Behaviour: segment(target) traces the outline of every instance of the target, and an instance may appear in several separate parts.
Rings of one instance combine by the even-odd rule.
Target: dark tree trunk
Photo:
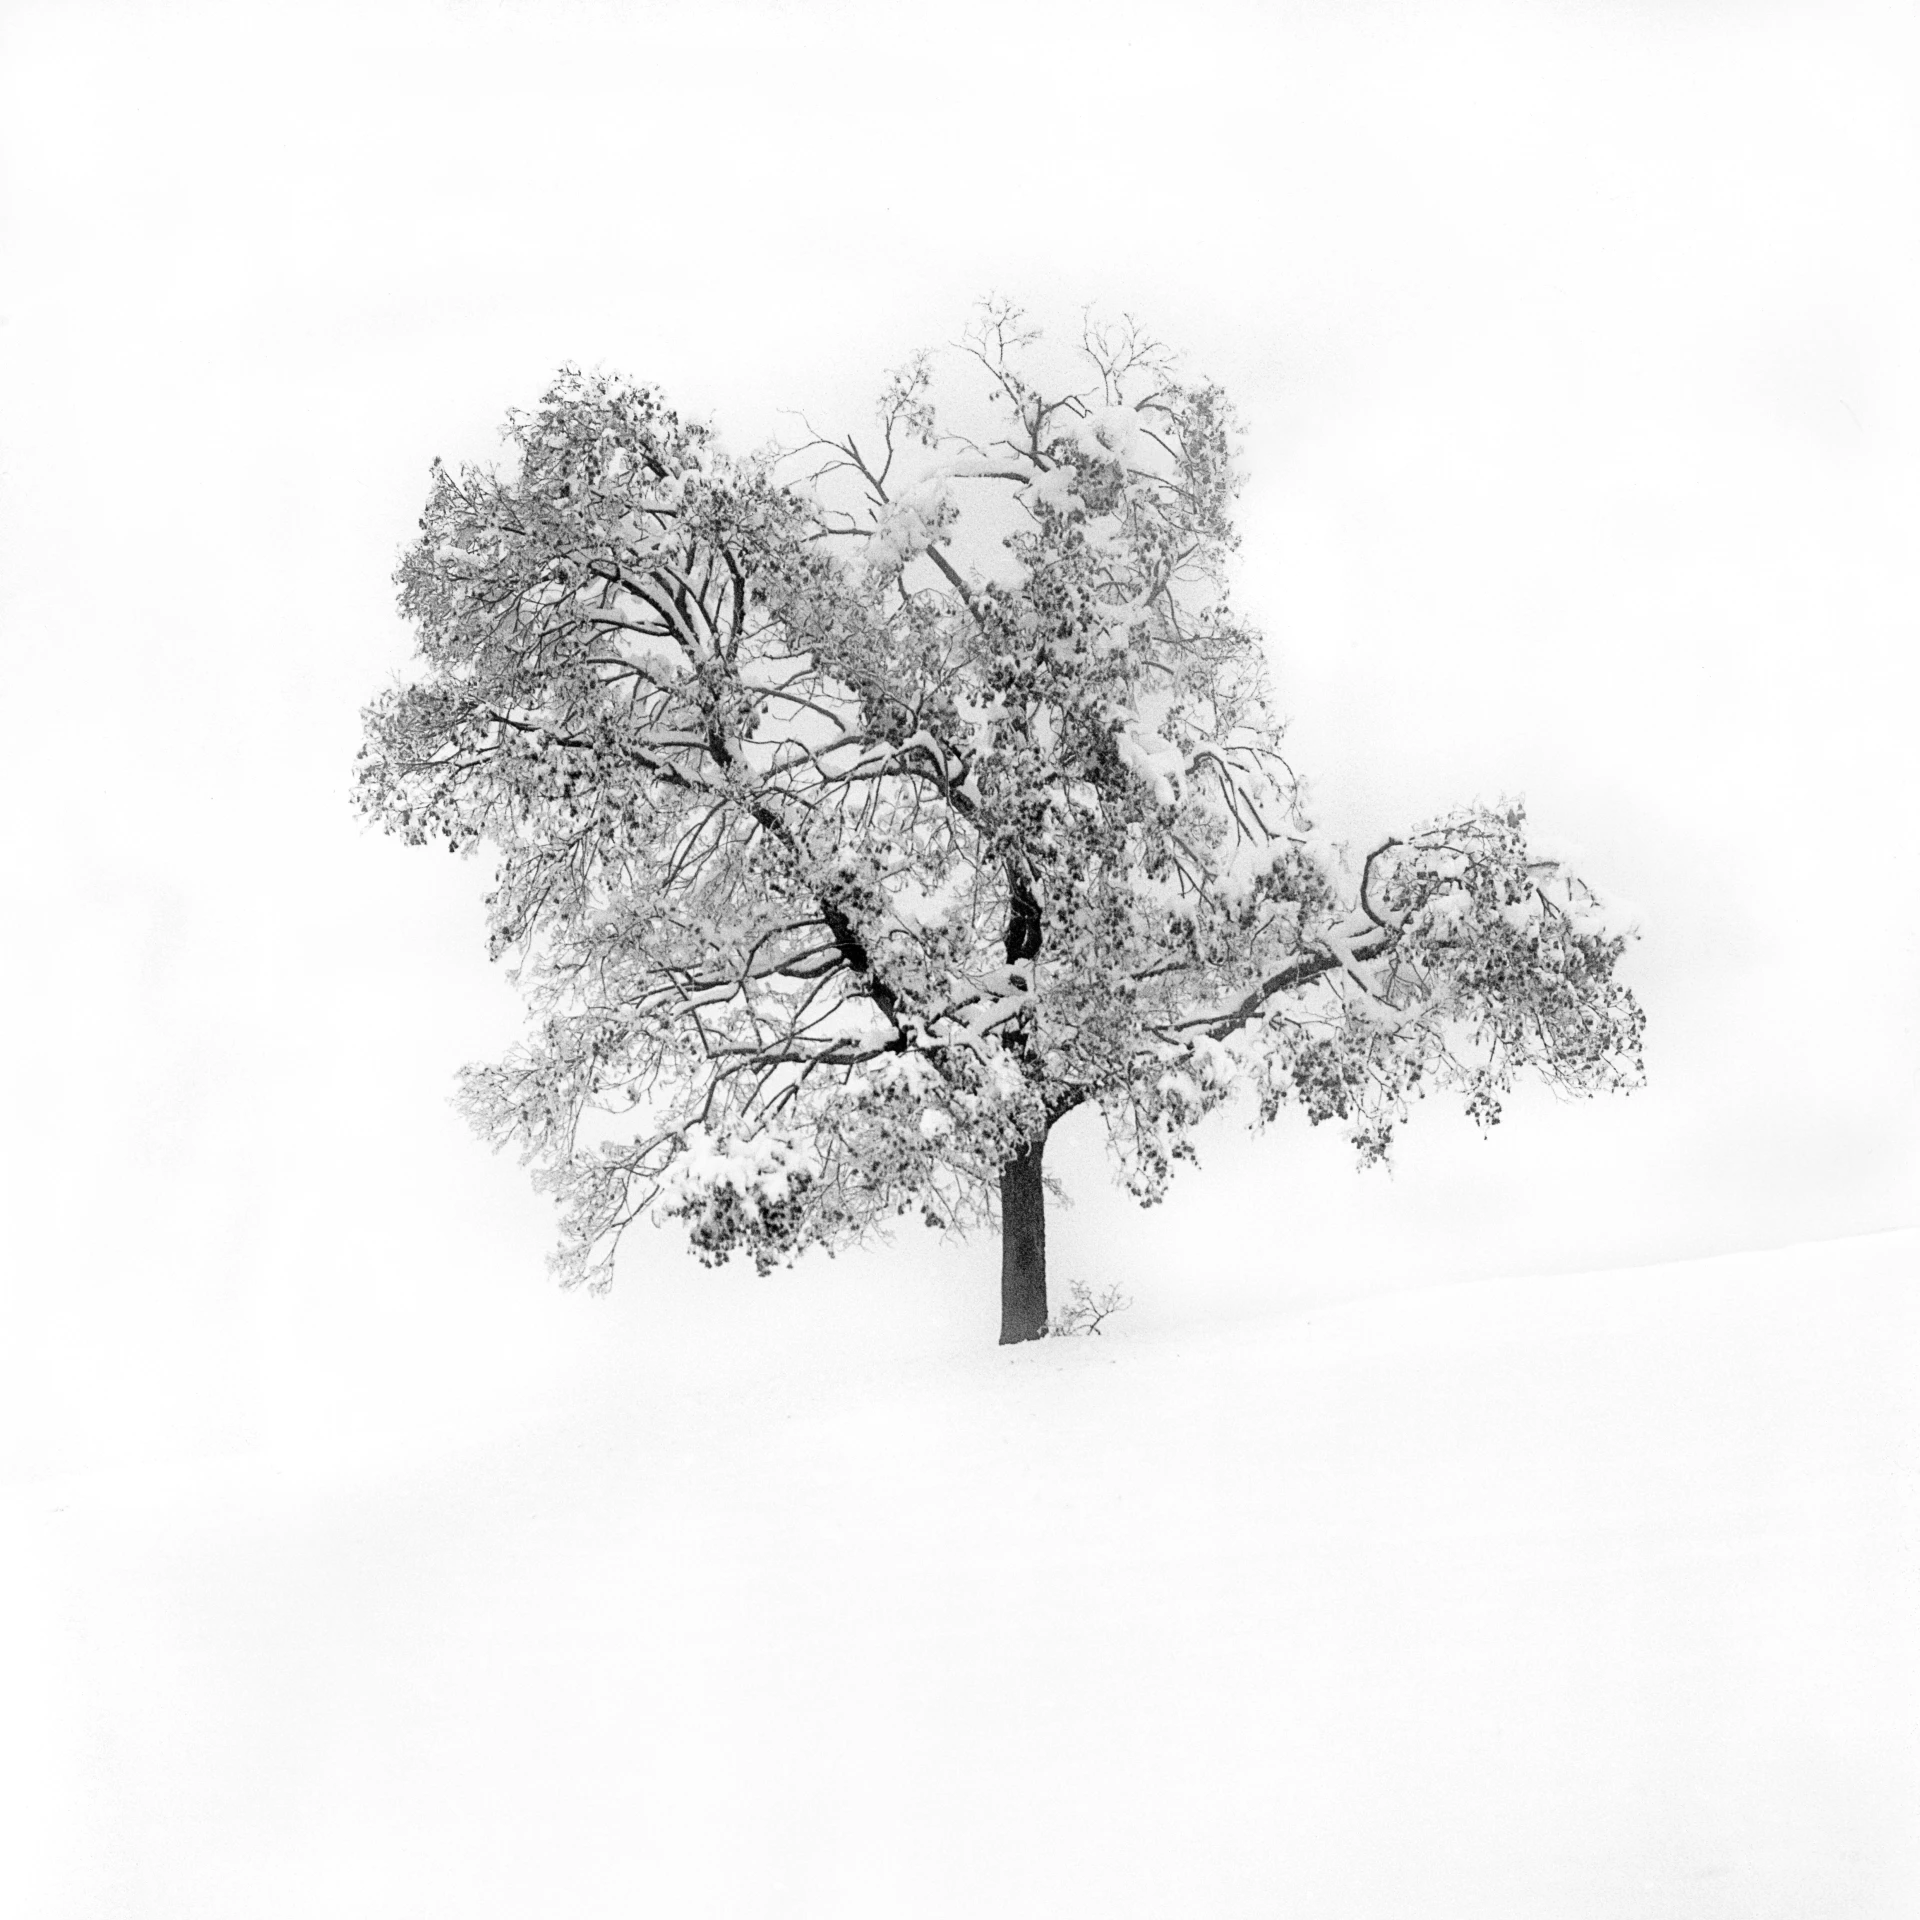
[[[1045,1235],[1045,1195],[1041,1169],[1046,1138],[1043,1134],[1000,1168],[1000,1188],[1003,1240],[1002,1285],[1002,1322],[999,1344],[1009,1344],[1044,1337],[1048,1323]]]

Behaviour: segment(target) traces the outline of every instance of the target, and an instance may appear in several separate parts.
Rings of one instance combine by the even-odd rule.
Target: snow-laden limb
[[[1453,1085],[1483,1123],[1519,1071],[1581,1093],[1633,1081],[1640,1013],[1612,975],[1626,938],[1562,864],[1529,851],[1520,810],[1474,811],[1379,845],[1355,867],[1311,833],[1269,700],[1261,639],[1231,612],[1222,587],[1233,488],[1231,410],[1137,329],[1089,330],[1063,372],[1010,308],[997,307],[966,338],[964,403],[925,356],[887,386],[877,435],[817,438],[791,456],[735,459],[646,387],[565,371],[534,412],[510,418],[505,472],[435,468],[420,532],[397,577],[420,647],[415,672],[369,708],[358,795],[367,813],[411,841],[494,849],[491,949],[512,964],[534,1019],[520,1050],[467,1076],[465,1104],[488,1136],[526,1152],[563,1206],[566,1274],[603,1280],[626,1227],[649,1214],[684,1222],[703,1258],[777,1260],[911,1212],[946,1227],[990,1218],[1004,1179],[1066,1111],[1097,1104],[1137,1193],[1156,1198],[1205,1115],[1232,1099],[1343,1122],[1370,1158],[1429,1085]]]

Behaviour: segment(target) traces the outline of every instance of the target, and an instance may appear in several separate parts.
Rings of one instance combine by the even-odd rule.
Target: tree
[[[1205,1114],[1240,1092],[1262,1122],[1290,1103],[1347,1126],[1363,1160],[1380,1159],[1413,1097],[1451,1086],[1485,1126],[1518,1072],[1582,1094],[1636,1081],[1642,1014],[1613,973],[1625,943],[1580,881],[1529,853],[1521,808],[1469,808],[1349,859],[1313,833],[1270,706],[1262,640],[1227,605],[1234,423],[1227,402],[1133,325],[1093,326],[1063,358],[1007,305],[989,303],[951,355],[919,357],[889,380],[872,430],[739,460],[648,387],[565,369],[535,412],[509,416],[510,472],[435,466],[425,516],[396,578],[420,645],[414,673],[369,707],[356,793],[366,814],[411,841],[496,849],[490,950],[510,959],[534,1019],[523,1047],[464,1076],[464,1106],[490,1139],[519,1146],[561,1203],[561,1275],[605,1285],[625,1230],[643,1216],[683,1220],[704,1260],[746,1252],[764,1267],[915,1212],[940,1229],[1001,1223],[1003,1343],[1047,1330],[1044,1155],[1050,1129],[1081,1105],[1097,1107],[1134,1195],[1157,1200]]]

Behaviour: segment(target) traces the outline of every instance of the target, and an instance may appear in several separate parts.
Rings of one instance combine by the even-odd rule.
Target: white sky
[[[1134,311],[1230,389],[1247,420],[1243,600],[1269,632],[1296,753],[1328,819],[1359,840],[1468,799],[1514,793],[1644,920],[1630,972],[1650,1015],[1648,1092],[1601,1108],[1520,1101],[1490,1143],[1449,1112],[1419,1115],[1392,1179],[1355,1173],[1340,1143],[1288,1126],[1251,1146],[1227,1134],[1164,1210],[1142,1219],[1073,1138],[1055,1155],[1080,1204],[1055,1218],[1055,1271],[1115,1275],[1156,1298],[1254,1279],[1277,1299],[1618,1264],[1867,1231],[1920,1219],[1911,660],[1920,593],[1920,161],[1911,10],[1837,5],[1175,8],[117,7],[65,0],[0,15],[0,629],[7,675],[9,1253],[0,1448],[26,1474],[484,1428],[568,1389],[620,1309],[548,1290],[546,1206],[448,1110],[452,1071],[510,1038],[515,1008],[482,956],[482,870],[366,837],[346,806],[359,709],[405,655],[388,581],[435,456],[476,457],[564,358],[653,379],[744,447],[780,429],[782,407],[858,422],[883,369],[952,333],[988,289],[1064,318],[1085,301]],[[991,1339],[996,1251],[904,1240],[892,1259],[939,1280],[958,1342]],[[633,1258],[628,1286],[691,1289],[672,1241]]]

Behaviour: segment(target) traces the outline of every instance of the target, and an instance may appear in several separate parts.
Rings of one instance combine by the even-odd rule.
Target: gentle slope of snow
[[[1918,1234],[1634,1272],[1458,1286],[1185,1329],[1138,1312],[1100,1339],[955,1353],[938,1324],[840,1286],[739,1287],[627,1318],[592,1391],[533,1430],[437,1459],[244,1463],[198,1482],[41,1484],[10,1501],[7,1535],[27,1565],[25,1629],[8,1640],[25,1764],[6,1799],[22,1828],[7,1848],[34,1914],[204,1920],[659,1916],[1514,1916],[1895,1919],[1920,1911],[1920,1609],[1916,1609]]]

